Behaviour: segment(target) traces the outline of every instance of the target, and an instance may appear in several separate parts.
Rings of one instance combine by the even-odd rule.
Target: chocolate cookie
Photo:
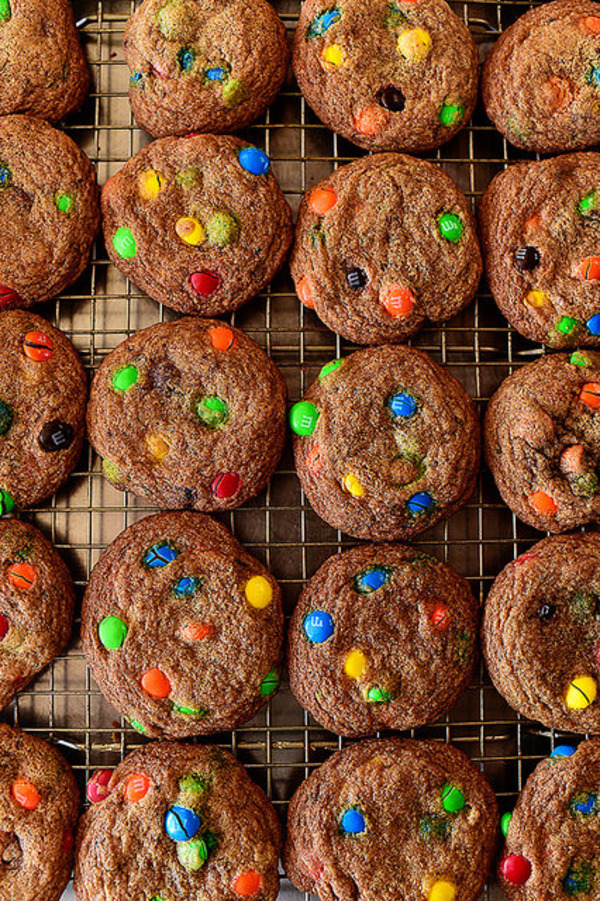
[[[306,193],[300,208],[290,266],[300,300],[314,310],[328,327],[349,340],[364,344],[406,341],[428,319],[441,323],[456,314],[472,300],[483,268],[473,218],[465,197],[444,170],[427,162],[396,154],[376,154],[343,166]]]
[[[485,61],[482,76],[482,94],[487,114],[497,128],[511,144],[526,150],[547,153],[581,149],[600,142],[600,119],[597,112],[600,99],[600,4],[583,0],[556,0],[528,11],[503,32]]]
[[[0,56],[2,71],[2,90],[0,94],[0,115],[23,113],[55,122],[80,107],[88,91],[89,75],[70,3],[66,0],[4,0],[0,5]]]
[[[19,691],[63,650],[71,634],[75,600],[73,584],[68,569],[50,542],[32,525],[11,518],[0,520],[0,570],[3,575],[3,585],[0,595],[0,708],[5,707]]]
[[[129,527],[112,542],[94,568],[82,605],[82,639],[84,652],[93,675],[106,698],[144,734],[177,738],[233,729],[250,719],[277,689],[280,674],[283,620],[279,587],[266,568],[246,552],[225,527],[198,513],[177,512],[153,515]]]
[[[405,0],[351,0],[307,0],[302,4],[294,41],[293,68],[300,88],[309,105],[328,127],[363,148],[373,150],[400,150],[413,152],[433,149],[448,141],[470,120],[476,104],[478,73],[478,52],[468,29],[443,0],[421,0],[417,3]]]
[[[87,388],[86,374],[75,348],[63,333],[33,313],[17,311],[0,312],[0,472],[0,513],[10,513],[14,508],[32,505],[50,496],[62,486],[76,465],[83,443]]]
[[[358,351],[341,360],[328,363],[300,402],[290,409],[290,426],[295,433],[294,446],[296,469],[306,495],[317,514],[331,526],[357,538],[382,540],[412,537],[455,512],[467,501],[475,486],[480,454],[480,429],[474,405],[459,382],[424,353],[408,346],[386,346]]]
[[[273,175],[267,154],[236,138],[197,135],[185,138],[167,138],[154,142],[142,150],[105,184],[102,193],[102,210],[105,241],[110,259],[124,274],[156,300],[181,312],[214,315],[233,310],[260,292],[269,282],[283,263],[292,240],[291,211]]]
[[[596,189],[600,181],[600,154],[589,152],[561,156],[553,159],[520,163],[510,167],[495,177],[483,198],[480,210],[480,221],[488,281],[499,308],[517,330],[528,338],[557,347],[570,347],[580,345],[600,346],[600,258],[597,254],[600,243],[600,196]]]
[[[600,781],[600,741],[583,741],[578,748],[562,745],[557,747],[550,758],[540,762],[527,781],[511,815],[505,815],[507,822],[506,841],[497,874],[503,891],[510,901],[541,901],[574,897],[598,899],[598,853],[600,846],[600,830],[598,792]]]
[[[325,728],[345,736],[371,735],[381,729],[408,729],[431,722],[450,710],[470,682],[475,664],[479,608],[466,580],[436,558],[407,547],[386,544],[361,546],[330,557],[312,577],[301,594],[288,633],[288,666],[291,689],[299,702]]]
[[[600,642],[600,534],[580,534],[550,537],[533,546],[531,550],[507,565],[496,579],[487,598],[482,627],[482,639],[485,658],[494,685],[512,707],[524,715],[549,727],[581,733],[600,733],[600,705],[598,701],[598,656]]]
[[[94,169],[87,157],[71,139],[44,121],[27,116],[0,117],[0,309],[23,307],[53,298],[75,281],[84,270],[99,224],[98,191]]]
[[[572,355],[555,354],[526,365],[504,380],[489,403],[484,423],[484,443],[487,462],[503,500],[520,519],[539,530],[557,533],[600,519],[600,494],[597,468],[600,462],[600,353],[575,351]]]
[[[73,855],[73,833],[79,812],[79,794],[72,771],[62,756],[51,746],[41,739],[0,723],[0,856],[3,864],[0,882],[0,898],[9,901],[59,901],[70,877]]]
[[[82,817],[78,832],[74,886],[78,901],[122,901],[126,899],[181,899],[187,901],[229,901],[249,897],[275,901],[279,888],[278,861],[282,835],[276,813],[262,790],[256,786],[233,756],[220,748],[164,743],[151,743],[126,757],[113,773],[107,798],[92,806]]]
[[[106,357],[93,380],[87,416],[89,438],[96,451],[104,457],[104,474],[117,488],[134,492],[160,507],[217,510],[238,506],[265,488],[279,460],[285,441],[285,384],[274,363],[256,343],[239,330],[214,320],[187,318],[155,325],[133,334]]]
[[[274,100],[285,79],[289,62],[289,47],[285,27],[269,3],[264,0],[145,0],[129,20],[125,33],[125,58],[131,72],[129,97],[134,117],[138,125],[154,136],[183,135],[193,131],[223,133],[239,130],[260,116]]]
[[[401,898],[423,901],[476,901],[483,889],[495,849],[498,820],[496,801],[490,786],[462,752],[447,744],[396,739],[362,741],[335,753],[298,788],[289,805],[288,836],[284,852],[284,865],[287,875],[299,890],[316,894],[324,901],[350,901],[359,897],[396,901]]]

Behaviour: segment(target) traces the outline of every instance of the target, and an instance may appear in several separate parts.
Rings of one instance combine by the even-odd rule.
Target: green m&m
[[[196,872],[202,868],[208,858],[208,849],[206,843],[203,838],[197,839],[194,838],[188,841],[177,843],[177,857],[181,865],[190,872]]]
[[[0,22],[8,21],[11,17],[11,7],[10,0],[0,0]]]
[[[114,372],[111,380],[113,388],[118,391],[125,392],[137,382],[139,374],[137,369],[134,365],[130,364]]]
[[[459,217],[455,213],[446,212],[441,215],[438,221],[438,227],[443,238],[453,243],[457,243],[461,237],[463,232],[463,226]]]
[[[320,381],[327,377],[327,376],[335,371],[342,365],[343,361],[342,359],[335,359],[322,367],[318,377]]]
[[[222,247],[235,243],[239,235],[239,225],[235,217],[230,213],[226,211],[219,211],[212,216],[206,225],[206,229],[209,241],[217,246]]]
[[[228,407],[226,403],[217,396],[207,396],[202,398],[197,402],[196,411],[200,419],[205,426],[210,429],[216,429],[225,423],[228,417]]]
[[[59,211],[66,214],[70,214],[75,207],[75,201],[73,195],[66,193],[56,193],[54,200],[56,206]]]
[[[500,825],[502,834],[506,837],[511,819],[512,819],[512,812],[505,812],[502,816],[500,821]]]
[[[567,316],[562,316],[556,324],[556,330],[565,335],[570,335],[578,331],[581,326],[580,322],[575,318]]]
[[[588,357],[583,353],[579,351],[575,351],[570,358],[570,364],[580,367],[586,367],[590,365],[590,361]]]
[[[121,227],[114,233],[112,240],[113,247],[115,251],[121,258],[128,259],[133,258],[137,252],[137,247],[135,239],[131,230],[126,227]]]
[[[441,109],[439,118],[442,125],[449,127],[458,123],[464,114],[464,107],[458,104],[444,103]]]
[[[123,644],[127,635],[128,629],[124,621],[118,616],[111,615],[103,618],[98,625],[98,636],[100,641],[105,648],[111,650],[119,649]]]
[[[596,205],[597,197],[597,191],[593,191],[582,198],[579,202],[578,207],[580,214],[585,215],[589,213]]]
[[[271,670],[263,680],[260,685],[260,696],[267,696],[273,693],[277,688],[279,684],[279,675],[275,670]]]
[[[290,428],[297,434],[301,436],[306,436],[310,435],[314,432],[320,413],[318,409],[311,403],[306,401],[300,401],[292,406],[289,415]]]
[[[447,812],[455,813],[463,809],[465,805],[465,798],[463,793],[455,786],[447,782],[443,787],[441,795],[441,801],[443,809]]]
[[[4,489],[0,489],[0,515],[4,515],[12,512],[15,506],[15,501],[13,497]]]

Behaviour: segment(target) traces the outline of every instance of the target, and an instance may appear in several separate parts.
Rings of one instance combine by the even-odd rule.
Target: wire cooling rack
[[[3,718],[55,743],[73,765],[82,787],[94,768],[114,765],[142,741],[103,699],[88,673],[81,651],[78,621],[68,650],[4,711]],[[121,50],[124,26],[135,5],[133,0],[75,0],[74,6],[93,77],[93,88],[82,112],[65,124],[66,130],[95,162],[101,184],[149,139],[133,123],[127,98],[128,74]],[[257,498],[222,518],[247,548],[270,567],[283,589],[286,612],[290,614],[302,585],[328,556],[354,543],[320,521],[302,496],[289,447],[269,487]],[[510,808],[532,768],[560,737],[515,715],[496,693],[483,669],[449,718],[410,734],[452,741],[480,765],[498,794],[501,810]],[[62,492],[26,516],[52,539],[71,568],[80,597],[101,551],[123,528],[155,509],[110,487],[102,477],[98,459],[87,446],[74,473]],[[283,819],[291,793],[342,741],[321,729],[295,702],[284,679],[282,689],[259,715],[245,727],[212,739],[231,749],[269,795]],[[110,265],[100,238],[85,273],[72,289],[40,310],[73,340],[91,376],[107,352],[134,330],[174,316],[136,290]],[[473,304],[443,328],[425,328],[413,341],[458,376],[481,409],[505,375],[543,351],[508,328],[484,286]],[[488,472],[483,471],[472,500],[463,511],[426,533],[415,543],[445,560],[467,577],[481,601],[500,568],[542,536],[519,522],[501,502]],[[291,401],[297,400],[325,362],[354,349],[328,330],[295,297],[289,271],[285,267],[266,292],[230,317],[270,353],[286,378]],[[322,126],[302,99],[291,76],[281,94],[263,119],[243,135],[269,153],[274,171],[294,210],[307,187],[363,153]],[[431,157],[455,178],[474,206],[495,172],[527,155],[511,149],[478,108],[471,124]],[[454,9],[469,25],[483,55],[501,31],[528,8],[528,3],[483,2],[454,4]],[[274,5],[292,34],[301,0],[276,0]],[[290,899],[298,894],[284,881],[281,895]],[[495,899],[497,888],[484,896]]]

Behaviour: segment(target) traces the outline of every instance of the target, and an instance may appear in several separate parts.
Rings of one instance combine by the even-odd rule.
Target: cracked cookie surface
[[[286,873],[298,890],[316,894],[324,901],[354,901],[358,896],[368,901],[395,901],[399,898],[428,899],[457,897],[464,901],[474,901],[480,896],[493,859],[498,823],[496,800],[491,787],[463,753],[445,743],[391,739],[362,741],[333,754],[298,789],[290,802],[287,839],[283,860]]]
[[[480,609],[465,579],[434,557],[406,546],[384,544],[363,546],[330,557],[309,580],[299,598],[288,632],[288,667],[291,689],[298,701],[327,729],[345,736],[371,735],[382,729],[403,730],[431,722],[450,710],[470,682],[477,657],[476,642]]]
[[[149,744],[127,756],[114,772],[108,786],[108,795],[82,815],[78,832],[74,884],[78,901],[121,901],[125,898],[164,899],[184,898],[188,901],[235,901],[250,896],[275,901],[279,888],[278,863],[282,832],[275,811],[266,796],[231,754],[217,747],[162,742]]]
[[[309,105],[329,128],[365,149],[417,152],[438,147],[455,135],[471,119],[477,98],[478,52],[469,30],[443,0],[394,1],[382,0],[306,0],[302,5],[294,40],[293,67],[300,88]]]
[[[296,470],[308,499],[315,512],[331,526],[358,538],[382,540],[410,538],[451,515],[467,501],[475,485],[480,453],[480,429],[474,405],[459,381],[422,351],[394,344],[357,351],[345,358],[328,363],[300,401],[290,411],[290,426],[295,433],[294,446]]]
[[[82,638],[85,655],[93,675],[108,700],[142,732],[153,737],[181,738],[233,729],[250,719],[277,689],[280,677],[283,624],[280,588],[266,568],[243,549],[226,528],[200,513],[172,512],[149,517],[127,528],[111,543],[92,572],[82,607]]]
[[[241,129],[260,116],[274,100],[286,76],[289,62],[289,47],[285,27],[269,3],[264,0],[145,0],[127,22],[125,34],[125,57],[131,73],[129,97],[136,123],[155,137],[202,132],[226,133]]]
[[[276,366],[261,348],[240,330],[216,321],[190,317],[154,325],[135,333],[106,356],[93,381],[87,415],[89,441],[102,457],[105,476],[120,490],[130,490],[160,507],[213,511],[237,506],[266,487],[280,458],[285,438],[285,384]]]
[[[562,532],[596,520],[600,517],[600,495],[598,473],[600,450],[598,419],[600,415],[600,353],[585,350],[567,354],[553,354],[522,367],[502,382],[489,403],[484,421],[484,446],[487,462],[503,500],[520,519],[541,531]]]

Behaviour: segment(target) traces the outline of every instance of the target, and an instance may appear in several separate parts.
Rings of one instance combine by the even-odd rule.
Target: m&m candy
[[[334,621],[332,616],[326,611],[317,610],[310,613],[304,618],[303,627],[306,636],[309,641],[315,644],[320,644],[326,641],[333,635],[334,629]]]
[[[352,808],[343,813],[340,822],[341,830],[348,834],[359,834],[366,831],[366,821],[362,813],[358,809]]]
[[[199,831],[203,823],[201,817],[194,811],[179,805],[175,805],[168,810],[165,819],[165,829],[170,838],[177,842],[186,842],[193,838]]]

